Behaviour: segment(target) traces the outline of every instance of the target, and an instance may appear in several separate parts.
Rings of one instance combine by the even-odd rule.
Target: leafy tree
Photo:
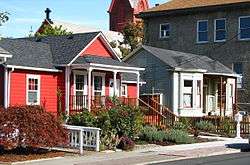
[[[130,52],[131,51],[132,51],[138,47],[142,42],[144,38],[143,27],[144,25],[142,21],[138,21],[134,23],[134,22],[129,23],[125,26],[123,30],[124,40],[124,44],[128,44],[131,48]],[[124,51],[127,53],[126,51],[128,50]]]
[[[3,26],[1,25],[9,20],[8,14],[9,16],[9,13],[7,12],[0,12],[0,26]]]
[[[58,26],[53,27],[49,25],[45,25],[43,28],[42,32],[41,33],[37,32],[36,35],[37,36],[54,36],[67,35],[72,34],[72,32],[68,32],[67,29],[63,29],[63,27],[61,26],[58,27]]]

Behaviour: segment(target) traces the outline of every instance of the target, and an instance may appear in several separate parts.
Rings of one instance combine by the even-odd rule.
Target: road
[[[181,160],[177,161],[169,162],[154,164],[152,165],[250,165],[250,152],[242,152],[240,153],[232,154],[216,156],[207,157],[201,158],[191,159]]]

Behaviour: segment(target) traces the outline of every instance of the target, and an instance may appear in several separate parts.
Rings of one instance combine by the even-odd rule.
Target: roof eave
[[[218,5],[204,6],[188,8],[178,9],[165,10],[153,11],[147,11],[141,12],[138,16],[138,17],[143,19],[144,18],[152,17],[157,16],[161,16],[177,14],[183,14],[193,12],[197,12],[212,11],[227,8],[239,8],[243,7],[244,8],[248,6],[250,6],[250,3],[248,2],[238,2],[240,3],[224,4]]]

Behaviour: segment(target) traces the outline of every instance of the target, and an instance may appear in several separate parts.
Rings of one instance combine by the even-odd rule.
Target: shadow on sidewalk
[[[250,144],[246,143],[235,143],[233,144],[227,144],[226,147],[229,148],[236,149],[240,149],[242,153],[243,152],[250,152]]]

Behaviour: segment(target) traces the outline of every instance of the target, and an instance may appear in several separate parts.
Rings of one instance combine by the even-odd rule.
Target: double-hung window
[[[226,19],[222,18],[224,19],[216,19],[214,22],[214,41],[217,42],[221,42],[226,41]]]
[[[244,17],[239,17],[239,39],[242,40],[250,40],[250,16],[242,16]]]
[[[237,83],[237,88],[242,88],[243,86],[243,64],[241,63],[233,63],[233,71],[238,74]]]
[[[26,94],[26,101],[27,105],[39,105],[40,103],[40,76],[38,75],[27,75],[27,81],[26,86],[27,84],[26,91],[27,89]]]
[[[163,23],[165,24],[160,24],[160,38],[168,38],[170,35],[170,24],[168,23]]]
[[[208,42],[208,20],[199,20],[197,23],[197,43],[204,43]]]
[[[184,87],[183,91],[184,89],[183,96],[183,104],[184,108],[192,108],[193,106],[193,80],[184,80]]]

